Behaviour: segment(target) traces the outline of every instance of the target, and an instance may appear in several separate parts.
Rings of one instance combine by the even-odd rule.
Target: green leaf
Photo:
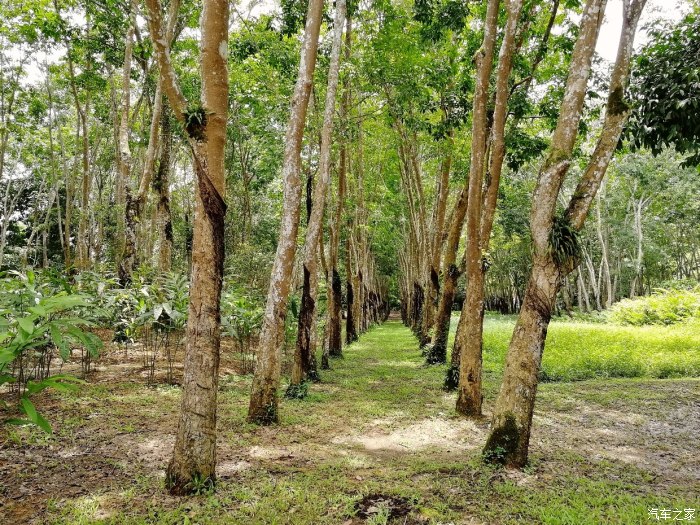
[[[13,418],[11,418],[4,421],[6,422],[4,423],[19,426],[29,425],[33,422],[25,419]]]
[[[47,310],[42,306],[41,305],[37,305],[35,306],[27,308],[30,312],[43,317],[47,316],[48,314]]]
[[[32,403],[26,396],[21,399],[21,404],[24,411],[28,417],[30,421],[38,426],[47,433],[49,434],[53,433],[51,427],[46,419],[37,412],[36,409]]]
[[[28,317],[18,318],[18,324],[21,330],[27,335],[33,334],[35,327],[32,318]]]
[[[0,373],[0,386],[4,385],[2,384],[12,383],[16,382],[16,378],[9,374]]]
[[[56,325],[52,324],[50,326],[50,332],[51,338],[53,342],[59,349],[60,356],[63,361],[67,361],[70,356],[70,348],[63,337],[61,332]]]

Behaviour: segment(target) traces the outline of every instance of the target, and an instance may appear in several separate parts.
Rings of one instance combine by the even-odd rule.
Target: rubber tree
[[[149,27],[160,69],[161,82],[173,112],[184,128],[192,156],[196,182],[196,197],[192,252],[192,262],[181,407],[174,450],[166,472],[166,484],[172,494],[186,494],[214,484],[216,460],[216,425],[220,335],[220,298],[223,274],[224,252],[225,181],[224,160],[228,106],[228,77],[227,58],[229,3],[225,0],[204,0],[200,22],[200,67],[202,82],[200,105],[189,105],[182,93],[170,58],[169,29],[163,27],[160,0],[146,0]]]
[[[302,391],[298,388],[305,379],[318,380],[318,374],[315,368],[313,332],[316,328],[315,318],[318,287],[318,270],[319,248],[322,236],[323,217],[330,183],[331,169],[331,155],[333,124],[339,75],[340,55],[346,12],[346,0],[337,0],[333,28],[333,38],[327,85],[323,122],[322,126],[318,180],[313,190],[312,207],[305,238],[303,268],[303,287],[292,375],[288,394],[297,398]]]
[[[466,296],[456,334],[453,352],[460,354],[458,396],[456,404],[457,412],[471,416],[480,416],[482,404],[482,363],[485,265],[484,254],[487,250],[495,211],[498,188],[505,152],[505,128],[508,109],[509,85],[519,20],[523,5],[523,0],[508,0],[507,5],[507,18],[498,59],[495,88],[495,99],[489,144],[490,158],[486,147],[487,105],[491,70],[485,62],[477,61],[477,84],[473,111],[474,117],[467,214],[467,227],[466,268],[467,279]],[[487,38],[496,38],[489,33],[495,31],[496,21],[491,21],[488,16],[498,17],[498,4],[493,9],[489,3],[483,48],[493,52],[493,44],[487,44]],[[489,167],[484,174],[484,165]],[[486,184],[486,193],[482,191]],[[484,104],[478,109],[477,104]]]
[[[624,0],[622,28],[618,52],[610,81],[606,113],[596,147],[563,215],[557,216],[556,211],[562,184],[570,166],[591,70],[591,65],[606,5],[606,0],[588,0],[581,17],[579,34],[574,49],[560,113],[547,155],[540,169],[533,197],[530,222],[533,244],[532,267],[523,303],[508,350],[503,380],[494,410],[491,430],[484,449],[484,458],[513,467],[521,467],[527,464],[530,434],[539,372],[549,323],[561,282],[578,264],[577,234],[581,229],[612,157],[631,109],[624,99],[624,92],[628,82],[630,62],[637,25],[646,0]]]
[[[301,192],[301,150],[307,111],[313,80],[324,0],[309,0],[298,75],[292,99],[290,115],[286,130],[282,174],[284,187],[283,206],[277,249],[272,269],[257,356],[257,362],[251,392],[247,421],[261,424],[278,423],[278,394],[281,372],[281,353],[288,300],[291,286],[300,214]]]

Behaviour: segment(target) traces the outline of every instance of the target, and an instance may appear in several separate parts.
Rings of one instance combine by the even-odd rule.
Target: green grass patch
[[[542,381],[573,381],[597,378],[634,377],[667,378],[700,377],[700,323],[683,323],[670,326],[624,326],[609,324],[553,321],[550,325],[543,358],[541,377]],[[488,315],[485,320],[484,331],[484,367],[487,372],[501,373],[515,322],[515,317]],[[458,320],[453,317],[453,330]]]
[[[520,474],[486,465],[481,460],[481,441],[473,449],[453,448],[450,443],[419,448],[369,449],[347,437],[383,436],[439,420],[442,426],[464,423],[454,413],[455,395],[442,392],[445,366],[425,366],[414,335],[399,323],[391,322],[371,330],[343,351],[346,358],[332,361],[332,371],[323,371],[321,384],[310,384],[306,399],[280,399],[281,425],[265,428],[245,423],[251,377],[230,375],[222,379],[219,400],[219,431],[220,462],[248,465],[221,477],[214,493],[176,499],[166,494],[162,473],[165,461],[155,464],[137,453],[141,445],[174,434],[179,403],[179,389],[123,382],[86,384],[72,400],[56,394],[61,403],[53,414],[59,431],[45,443],[31,443],[24,431],[6,442],[8,452],[24,456],[23,447],[50,457],[63,447],[71,451],[90,438],[85,454],[60,456],[72,481],[83,484],[83,492],[71,495],[47,482],[47,461],[38,461],[21,483],[53,491],[45,508],[38,522],[53,524],[253,524],[336,525],[354,519],[353,523],[403,523],[404,518],[386,521],[381,513],[370,520],[358,520],[358,506],[365,497],[377,494],[406,501],[412,507],[406,523],[591,524],[643,524],[650,507],[685,508],[697,506],[698,484],[681,470],[668,477],[651,463],[633,464],[573,448],[581,430],[592,431],[584,446],[597,447],[596,429],[606,428],[618,412],[635,415],[636,421],[685,410],[697,396],[698,380],[599,379],[605,358],[589,370],[596,379],[578,383],[544,383],[538,390],[536,436],[531,452],[531,465]],[[568,372],[566,378],[581,378],[588,342],[594,342],[610,360],[619,349],[628,350],[637,333],[634,329],[585,324],[554,323],[544,361]],[[486,323],[484,392],[487,410],[491,410],[501,379],[503,361],[515,318],[488,316]],[[661,443],[635,441],[631,433],[629,445],[648,457],[662,452],[676,461],[687,461],[689,438],[674,433]],[[658,345],[662,354],[672,333],[684,340],[677,328],[653,327],[640,341]],[[92,465],[106,454],[114,468],[104,481],[91,477]],[[472,430],[453,437],[455,445],[474,438]],[[605,350],[606,341],[617,340],[615,350]],[[60,438],[65,426],[76,439]],[[641,363],[654,353],[638,351]],[[272,456],[259,455],[259,451],[279,452]],[[551,421],[561,426],[553,433]],[[170,442],[160,444],[169,452]]]

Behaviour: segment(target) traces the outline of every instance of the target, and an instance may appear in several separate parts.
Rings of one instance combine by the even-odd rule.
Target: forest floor
[[[480,456],[501,373],[485,346],[485,419],[475,422],[454,415],[455,395],[441,391],[444,367],[425,367],[413,334],[393,320],[368,332],[323,374],[323,383],[311,386],[307,400],[283,400],[280,425],[266,429],[244,423],[251,377],[234,374],[222,367],[219,413],[218,483],[216,492],[188,498],[172,498],[165,493],[163,471],[171,451],[179,404],[179,389],[167,386],[146,386],[138,359],[126,364],[108,351],[79,393],[45,393],[36,403],[55,428],[53,436],[25,427],[0,430],[0,523],[222,524],[510,524],[652,524],[648,509],[696,509],[694,523],[700,523],[700,379],[625,378],[542,383],[539,390],[531,445],[531,464],[523,471],[511,471],[483,465]]]

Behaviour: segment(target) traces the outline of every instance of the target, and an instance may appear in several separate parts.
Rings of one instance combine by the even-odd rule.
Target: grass
[[[665,378],[676,377],[700,377],[700,324],[694,323],[666,326],[646,326],[638,327],[607,324],[553,321],[550,326],[543,358],[541,377],[542,381],[576,381],[596,378],[635,377]],[[508,346],[515,322],[515,317],[490,315],[485,318],[484,335],[484,369],[496,373],[501,373]]]
[[[141,383],[122,379],[84,385],[79,395],[50,394],[42,401],[57,431],[53,437],[37,441],[36,432],[26,428],[16,429],[0,448],[7,465],[19,465],[13,476],[0,469],[0,498],[21,506],[14,494],[40,494],[41,500],[23,496],[41,523],[60,524],[319,524],[366,523],[449,524],[638,524],[646,522],[649,507],[698,508],[697,443],[693,436],[700,382],[695,380],[599,379],[574,383],[545,383],[539,388],[530,466],[521,474],[483,465],[479,455],[487,429],[486,422],[473,423],[454,416],[455,397],[441,391],[444,366],[425,367],[414,336],[399,323],[391,322],[371,330],[345,350],[345,359],[334,360],[321,385],[311,385],[306,400],[281,400],[281,425],[267,429],[244,423],[251,377],[230,375],[222,378],[219,407],[219,481],[216,492],[189,498],[172,498],[164,493],[162,470],[170,452],[179,404],[179,391],[171,387],[150,388]],[[484,386],[487,410],[491,409],[500,381],[501,361],[513,319],[488,319],[486,327],[486,370]],[[385,508],[366,521],[356,518],[358,502],[371,493],[404,498],[412,507],[410,515],[393,521]],[[568,327],[554,326],[545,359],[558,355],[578,366],[562,346],[577,340]],[[645,430],[649,421],[672,429],[657,440]],[[632,450],[641,460],[621,460],[622,452]],[[366,439],[377,439],[378,446],[368,446]],[[579,339],[595,340],[595,331]]]

